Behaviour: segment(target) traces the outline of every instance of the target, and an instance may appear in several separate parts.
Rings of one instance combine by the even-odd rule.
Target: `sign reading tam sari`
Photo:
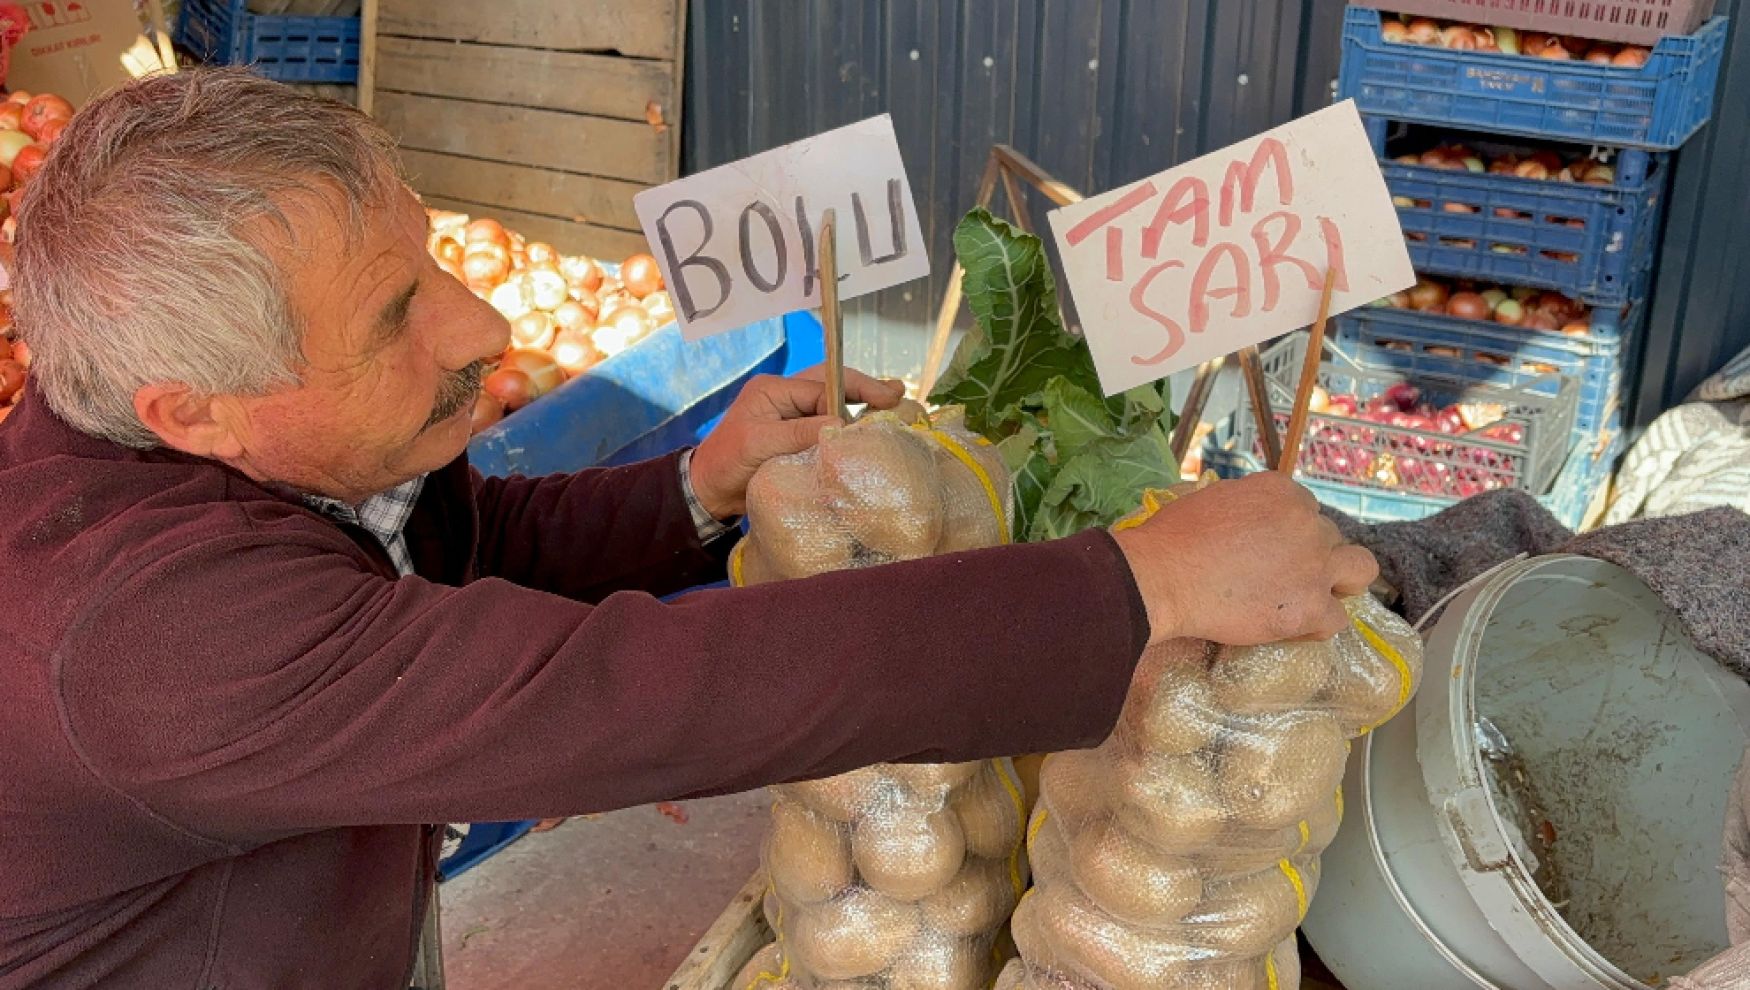
[[[1048,214],[1075,304],[1104,389],[1112,395],[1314,322],[1327,269],[1334,282],[1332,313],[1339,313],[1414,285],[1415,277],[1395,209],[1353,101],[1346,101],[1184,165]]]

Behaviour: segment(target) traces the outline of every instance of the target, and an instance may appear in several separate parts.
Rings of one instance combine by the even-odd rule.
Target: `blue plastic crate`
[[[1577,382],[1576,436],[1596,436],[1617,408],[1623,389],[1629,346],[1646,318],[1647,306],[1637,302],[1626,311],[1599,309],[1594,312],[1592,333],[1580,336],[1516,328],[1444,315],[1381,307],[1364,307],[1334,319],[1332,344],[1338,352],[1366,368],[1520,388],[1551,396],[1558,392],[1554,374]]]
[[[1609,474],[1624,444],[1621,430],[1614,431],[1601,447],[1596,438],[1575,441],[1568,451],[1565,463],[1549,489],[1536,497],[1568,528],[1577,530]],[[1321,503],[1362,521],[1375,523],[1419,520],[1438,513],[1460,500],[1410,492],[1385,490],[1296,477]],[[1264,470],[1264,465],[1255,457],[1239,450],[1236,426],[1251,414],[1244,408],[1220,423],[1206,442],[1202,464],[1223,478],[1233,478]]]
[[[1596,306],[1620,306],[1630,299],[1640,275],[1650,271],[1657,253],[1659,227],[1664,210],[1670,155],[1629,148],[1615,158],[1615,183],[1605,186],[1403,164],[1391,156],[1388,119],[1369,117],[1366,122],[1406,236],[1413,265],[1420,272],[1552,289]],[[1486,154],[1525,153],[1528,149],[1463,135],[1450,135]]]
[[[183,0],[175,31],[175,41],[208,64],[245,65],[262,75],[282,82],[348,84],[358,81],[361,30],[359,17],[324,17],[252,14],[247,10],[247,0]]]
[[[1668,150],[1677,148],[1710,119],[1726,38],[1726,17],[1714,17],[1693,35],[1664,37],[1656,46],[1646,65],[1638,69],[1387,42],[1382,38],[1380,11],[1350,6],[1345,17],[1338,99],[1354,98],[1362,113],[1491,132],[1607,146]]]

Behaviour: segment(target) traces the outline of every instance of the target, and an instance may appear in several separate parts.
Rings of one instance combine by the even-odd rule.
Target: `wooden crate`
[[[764,917],[762,903],[768,887],[767,875],[762,867],[753,875],[694,947],[670,979],[663,984],[664,990],[746,990],[730,984],[742,967],[775,937]],[[1342,990],[1321,966],[1316,966],[1316,972],[1303,975],[1299,990]]]
[[[634,192],[677,178],[686,3],[682,0],[496,0],[492,4],[449,0],[366,0],[361,102],[400,140],[415,187],[431,206],[498,219],[529,238],[549,241],[562,250],[617,260],[647,248],[630,202]]]

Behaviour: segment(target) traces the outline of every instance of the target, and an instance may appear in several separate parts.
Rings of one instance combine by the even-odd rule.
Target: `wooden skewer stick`
[[[1292,475],[1298,459],[1298,453],[1308,426],[1312,393],[1317,385],[1318,370],[1321,364],[1334,287],[1333,270],[1326,270],[1317,318],[1310,334],[1287,430],[1283,440],[1279,459],[1276,463],[1277,471]]]
[[[825,381],[831,414],[847,424],[850,420],[847,407],[844,379],[843,331],[836,262],[836,210],[829,208],[824,212],[819,235],[819,275],[821,286],[821,308],[825,345]]]
[[[1200,364],[1180,412],[1180,418],[1170,440],[1171,449],[1176,462],[1183,464],[1194,441],[1215,380],[1225,361],[1225,357],[1218,357],[1210,361]]]
[[[1259,350],[1255,345],[1249,345],[1240,349],[1236,354],[1247,389],[1254,420],[1264,452],[1264,461],[1267,466],[1276,464],[1280,458],[1280,439],[1276,429],[1268,382],[1263,370]]]

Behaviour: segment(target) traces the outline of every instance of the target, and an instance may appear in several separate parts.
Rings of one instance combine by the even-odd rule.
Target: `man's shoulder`
[[[297,544],[362,560],[356,547],[341,532],[298,503],[275,495],[217,464],[135,457],[110,459],[60,453],[29,462],[0,464],[0,601],[12,602],[12,632],[27,644],[48,650],[81,614],[147,569],[172,569],[194,592],[215,558],[267,544]]]

